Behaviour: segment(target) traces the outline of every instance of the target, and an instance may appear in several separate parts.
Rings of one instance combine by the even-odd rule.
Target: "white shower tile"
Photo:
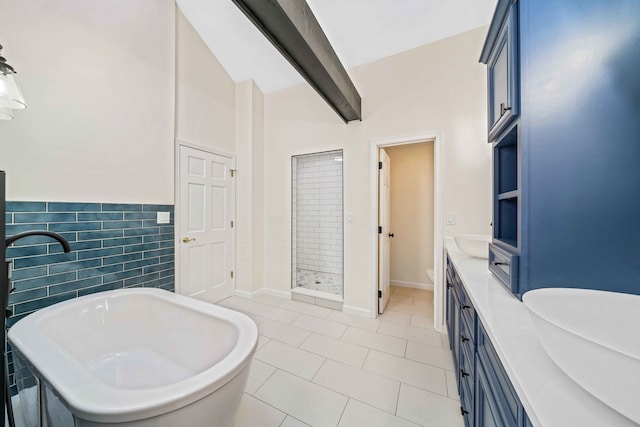
[[[304,350],[303,350],[272,340],[255,353],[255,358],[268,364],[308,380],[311,380],[322,364],[325,358]]]
[[[266,320],[258,326],[260,334],[295,347],[299,346],[310,334],[308,330],[301,329],[297,327],[271,320]]]
[[[339,423],[338,427],[352,427],[356,426],[377,427],[418,427],[418,425],[411,422],[385,412],[377,408],[365,404],[353,399],[349,399],[347,405]]]
[[[287,414],[249,395],[244,394],[237,413],[234,425],[234,427],[276,427],[280,426]]]
[[[347,401],[347,397],[282,371],[278,371],[256,392],[256,397],[282,411],[310,425],[320,427],[332,427],[337,425]]]
[[[315,376],[313,382],[373,406],[389,413],[393,414],[395,413],[400,383],[396,381],[337,362],[331,360],[327,360]]]
[[[367,348],[314,333],[300,346],[300,348],[331,359],[356,367],[360,368],[364,361],[368,352]]]
[[[349,327],[342,336],[341,340],[373,349],[400,356],[404,356],[406,345],[406,340],[399,338],[356,328]]]
[[[369,372],[375,373],[401,382],[446,396],[447,392],[446,378],[444,369],[428,365],[377,351],[371,350],[366,358],[363,369]]]
[[[458,400],[446,397],[416,388],[402,383],[398,403],[397,415],[424,426],[435,426],[462,427],[464,424],[463,418],[460,414],[460,404]]]
[[[296,319],[292,324],[297,327],[331,337],[339,339],[347,328],[346,326],[339,323],[323,319],[321,319],[303,314]]]

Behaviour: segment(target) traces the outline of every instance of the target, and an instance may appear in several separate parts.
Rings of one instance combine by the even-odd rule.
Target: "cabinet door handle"
[[[471,374],[466,373],[463,369],[459,370],[461,371],[461,375],[463,379],[465,376],[469,376]]]
[[[468,414],[470,412],[465,410],[464,409],[461,405],[460,409],[461,411],[461,415],[463,416]]]
[[[463,305],[462,304],[461,309],[468,309],[472,307],[468,305],[467,305]]]
[[[447,283],[447,288],[451,288],[452,286],[452,284],[448,282]]]
[[[463,335],[459,336],[461,337],[461,341],[464,342],[469,341],[469,338],[467,338]]]
[[[500,116],[502,117],[507,111],[511,110],[511,107],[507,107],[506,108],[505,103],[501,103],[500,106]]]

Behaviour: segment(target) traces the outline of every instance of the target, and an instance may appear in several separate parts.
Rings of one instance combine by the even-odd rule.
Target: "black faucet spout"
[[[14,235],[6,239],[6,246],[10,246],[12,244],[16,241],[24,237],[33,236],[37,235],[50,237],[56,240],[60,243],[63,248],[64,252],[67,253],[71,251],[70,243],[62,236],[58,234],[53,232],[47,231],[33,230],[35,231],[28,231]]]

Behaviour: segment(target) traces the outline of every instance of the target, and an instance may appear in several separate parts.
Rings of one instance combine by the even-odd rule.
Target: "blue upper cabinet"
[[[540,287],[578,287],[640,294],[640,76],[640,0],[499,0],[481,56],[488,69],[488,100],[489,142],[494,144],[493,245],[507,253],[494,257],[494,268],[516,295]],[[508,258],[517,263],[517,269],[506,263]]]
[[[494,141],[507,126],[518,116],[520,99],[519,88],[518,61],[518,15],[517,2],[503,2],[503,6],[498,8],[494,17],[495,27],[494,32],[488,37],[482,52],[481,61],[487,63],[488,91],[488,119],[489,141]]]

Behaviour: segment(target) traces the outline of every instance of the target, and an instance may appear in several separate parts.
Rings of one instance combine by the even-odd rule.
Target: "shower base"
[[[306,289],[333,294],[341,297],[343,292],[343,278],[341,274],[329,273],[311,270],[297,269],[296,272],[296,280],[295,287],[305,288]]]

